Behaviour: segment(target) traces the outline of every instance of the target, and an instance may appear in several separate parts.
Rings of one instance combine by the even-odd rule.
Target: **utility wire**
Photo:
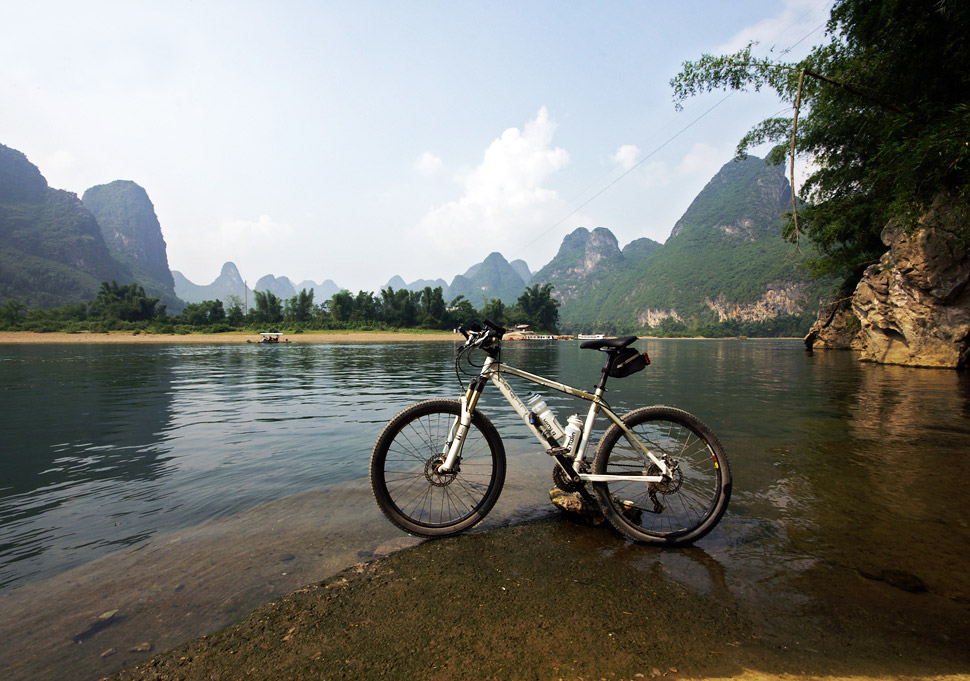
[[[556,222],[541,232],[537,236],[514,251],[514,255],[520,255],[529,247],[538,241],[551,231],[561,225],[585,207],[633,172],[665,147],[722,104],[734,94],[734,91],[728,93],[720,100],[694,119],[686,126],[667,139],[647,155],[604,186]],[[798,45],[825,26],[828,22],[827,20],[805,34],[798,40],[782,50],[780,54],[787,54]],[[786,32],[810,12],[807,11],[793,21],[782,33]],[[829,14],[834,0],[828,4]],[[787,107],[782,111],[795,109],[793,107]],[[807,74],[815,77],[818,75],[810,72]]]
[[[519,254],[533,244],[574,215],[642,165],[669,144],[730,98],[735,93],[729,92],[721,99],[694,119],[687,125],[664,141],[643,158],[607,184],[555,223],[541,232],[533,239],[515,251]]]

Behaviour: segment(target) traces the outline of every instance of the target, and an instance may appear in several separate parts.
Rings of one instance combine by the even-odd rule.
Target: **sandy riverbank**
[[[259,341],[259,335],[254,333],[234,332],[211,334],[157,334],[122,332],[100,333],[68,333],[0,332],[0,344],[100,344],[104,343],[163,344],[235,344]],[[460,336],[451,332],[409,332],[325,331],[287,335],[282,337],[294,343],[357,342],[434,341],[462,340]]]
[[[696,548],[674,554],[680,562],[696,563],[708,576],[692,585],[664,567],[671,553],[604,540],[604,533],[552,518],[542,521],[429,542],[353,568],[267,604],[233,626],[158,655],[109,678],[119,681],[142,679],[428,679],[748,679],[966,679],[970,664],[967,631],[959,625],[950,630],[940,619],[964,619],[965,605],[928,600],[904,617],[855,596],[867,587],[857,574],[845,571],[828,573],[821,592],[791,608],[766,607],[725,575],[715,558]]]

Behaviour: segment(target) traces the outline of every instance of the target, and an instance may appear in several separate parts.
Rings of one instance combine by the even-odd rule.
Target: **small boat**
[[[605,334],[600,333],[598,334],[578,334],[578,340],[600,340],[606,338]]]
[[[282,333],[274,332],[260,332],[261,339],[258,341],[260,344],[279,343],[281,338],[283,335]],[[289,342],[287,340],[283,342]]]

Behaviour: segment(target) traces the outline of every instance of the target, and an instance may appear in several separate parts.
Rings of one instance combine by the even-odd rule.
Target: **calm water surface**
[[[145,553],[210,523],[248,517],[233,532],[257,535],[270,511],[282,526],[303,523],[345,563],[374,550],[376,542],[402,536],[380,518],[366,482],[369,452],[382,424],[409,403],[423,398],[457,395],[452,342],[415,343],[170,346],[138,345],[0,346],[0,386],[5,404],[0,418],[0,595],[13,599],[35,587],[54,593],[86,567],[131,551]],[[806,354],[796,341],[663,341],[640,341],[655,363],[644,372],[612,383],[607,398],[619,412],[646,404],[671,404],[695,413],[720,434],[734,473],[734,495],[726,518],[698,547],[725,569],[744,570],[736,589],[762,590],[782,573],[808,579],[822,566],[844,566],[876,579],[904,580],[958,603],[970,600],[970,510],[970,378],[963,373],[858,364],[849,353]],[[481,408],[499,428],[510,456],[509,481],[490,524],[545,512],[552,464],[498,394],[486,392]],[[580,387],[591,388],[598,377],[601,355],[565,342],[505,349],[505,362]],[[585,408],[573,398],[543,392],[560,419]],[[684,554],[671,554],[670,569],[691,578]]]

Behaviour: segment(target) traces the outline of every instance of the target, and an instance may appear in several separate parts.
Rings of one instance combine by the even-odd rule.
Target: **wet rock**
[[[107,649],[101,653],[101,658],[106,658],[117,653],[117,649],[115,648],[109,648]]]
[[[129,652],[149,652],[152,648],[152,644],[149,642],[144,642],[140,644],[133,647],[129,649]]]
[[[295,559],[295,555],[293,554],[288,553],[286,554],[282,554],[279,558],[279,562],[287,562],[291,561]]]
[[[119,611],[116,609],[105,612],[98,617],[92,620],[79,632],[72,637],[73,642],[79,644],[89,639],[101,631],[123,619],[117,615]]]
[[[897,570],[887,569],[882,571],[883,580],[888,584],[902,590],[913,593],[927,592],[927,588],[924,582],[917,576],[907,572]]]
[[[566,492],[554,486],[549,492],[551,502],[559,509],[573,519],[584,524],[592,526],[598,526],[604,523],[605,519],[598,505],[590,503],[577,492]]]
[[[373,558],[379,558],[404,549],[420,544],[423,540],[417,537],[412,537],[400,537],[386,541],[379,545],[372,553]]]
[[[805,344],[809,350],[820,349],[846,349],[861,350],[862,342],[859,334],[861,326],[851,309],[851,297],[846,297],[830,303],[821,308],[817,319],[804,339]]]
[[[863,577],[875,581],[882,581],[893,587],[912,593],[919,593],[926,592],[927,588],[924,582],[917,576],[911,573],[894,569],[876,569],[862,567],[864,568],[857,568],[857,572]]]

